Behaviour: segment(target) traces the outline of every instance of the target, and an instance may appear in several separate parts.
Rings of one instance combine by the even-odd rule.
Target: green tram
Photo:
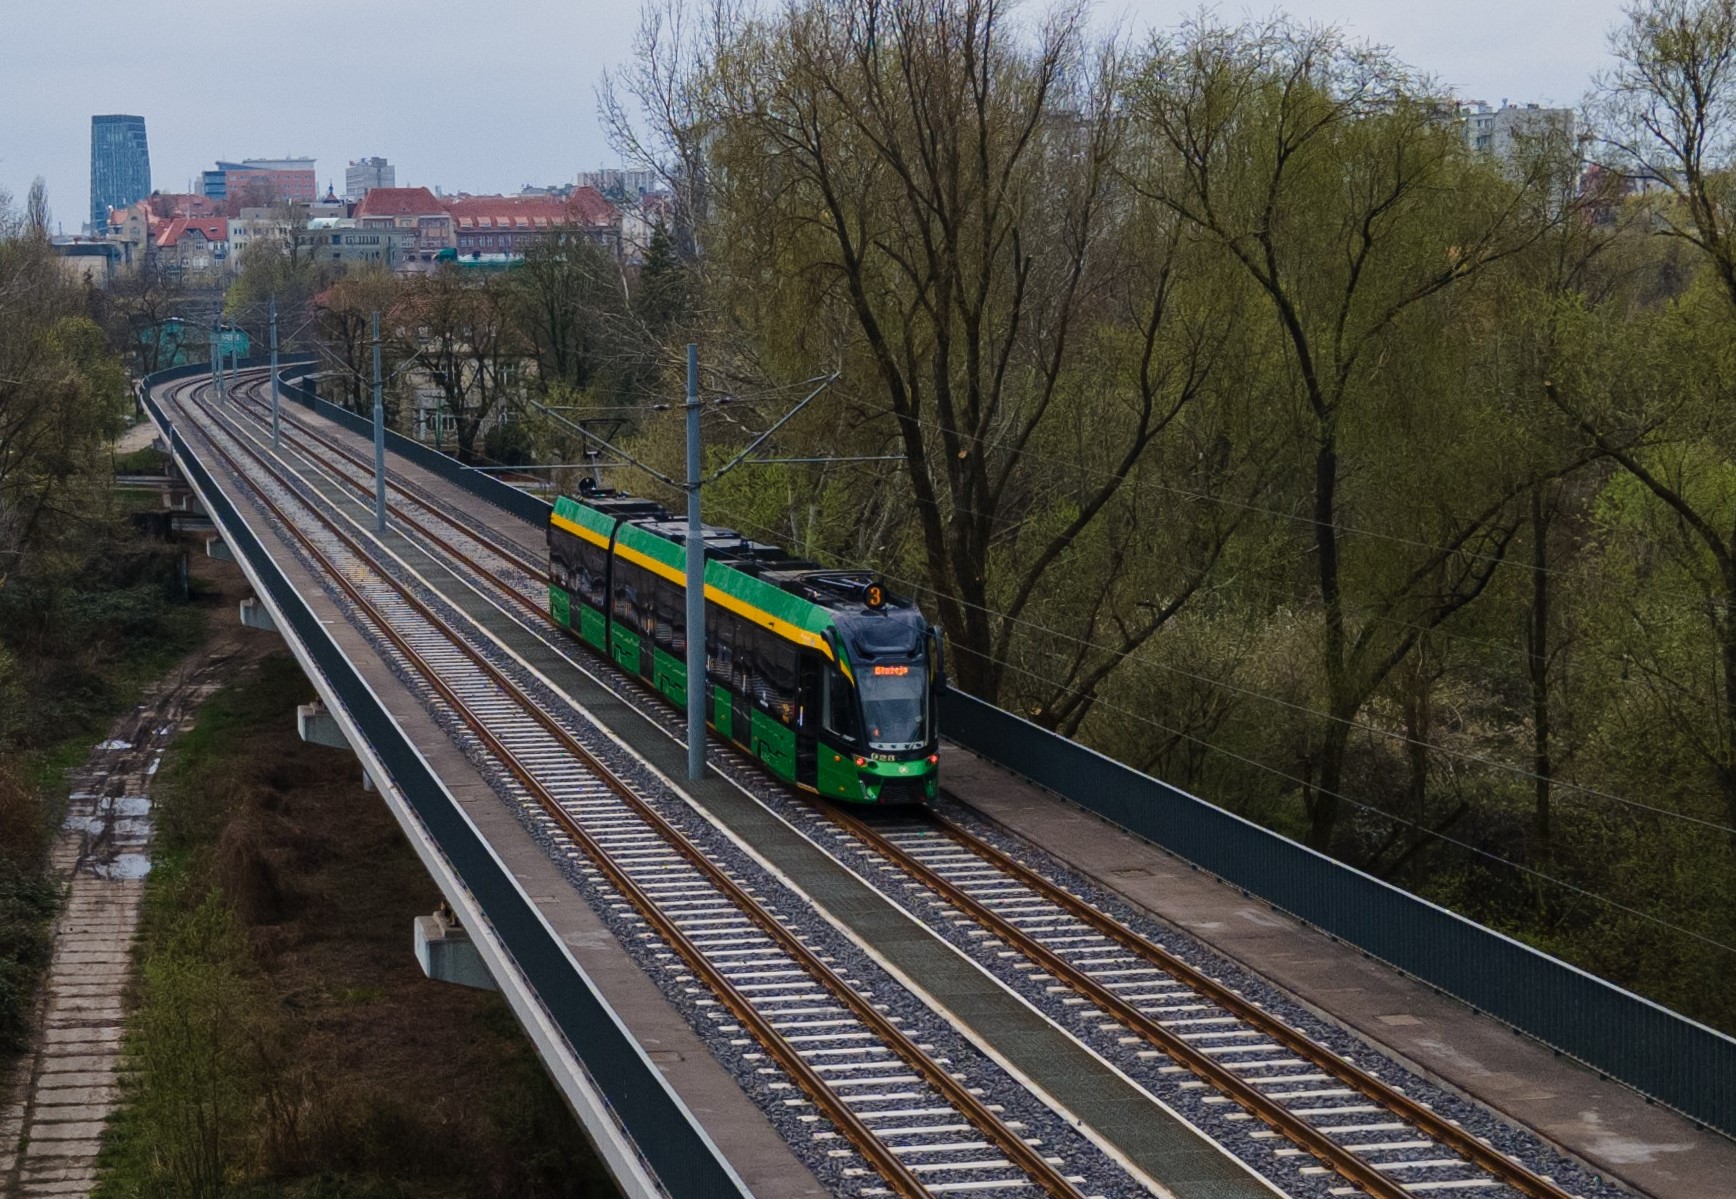
[[[704,527],[707,682],[711,689],[708,721],[713,729],[759,759],[777,778],[827,797],[858,803],[922,803],[936,796],[938,755],[936,695],[943,677],[940,641],[912,602],[895,597],[866,573],[829,570],[723,528]],[[558,497],[548,525],[550,612],[558,623],[677,705],[686,705],[685,525],[656,503],[609,490],[582,490],[579,498]]]

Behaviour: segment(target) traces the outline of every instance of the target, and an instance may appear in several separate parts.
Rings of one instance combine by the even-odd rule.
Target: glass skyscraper
[[[91,229],[97,233],[106,232],[109,209],[129,206],[151,194],[151,180],[145,121],[143,116],[112,114],[93,116],[91,143]]]

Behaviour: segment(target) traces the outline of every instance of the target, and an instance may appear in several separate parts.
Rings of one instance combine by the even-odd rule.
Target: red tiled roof
[[[460,228],[545,229],[563,227],[597,227],[612,224],[616,216],[613,206],[594,188],[577,189],[567,200],[551,196],[467,196],[442,198],[443,206]]]
[[[439,215],[442,211],[442,203],[425,187],[404,188],[373,188],[366,193],[355,212],[355,218]]]
[[[616,217],[613,205],[594,187],[576,188],[570,197],[569,205],[582,214],[584,223],[590,225],[603,225],[612,223]]]
[[[228,238],[228,221],[223,218],[175,217],[163,223],[156,233],[156,245],[160,248],[171,248],[179,244],[183,237],[191,233],[198,233],[211,242],[226,242]]]

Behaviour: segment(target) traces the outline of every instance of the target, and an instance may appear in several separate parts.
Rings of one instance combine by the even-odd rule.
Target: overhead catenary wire
[[[1650,804],[1568,780],[1542,777],[1531,769],[1413,737],[1405,733],[1338,716],[1280,697],[1190,672],[1150,658],[1140,657],[1137,662],[1186,678],[1327,721],[1336,722],[1390,740],[1510,774],[1531,781],[1545,781],[1566,792],[1620,805],[1735,837],[1736,827]],[[1062,632],[1023,618],[1012,618],[989,607],[973,603],[923,583],[857,563],[843,563],[853,568],[872,570],[891,581],[916,591],[933,594],[1048,636],[1113,655],[1119,653],[1115,648]],[[756,522],[731,519],[731,523],[740,524],[776,541],[782,534]],[[1056,660],[1065,660],[1065,655],[1038,645],[1037,650]],[[1033,674],[1053,687],[1055,680]],[[1103,705],[1101,697],[1092,701]]]
[[[1433,829],[1413,819],[1319,785],[1241,753],[1213,743],[1183,729],[1177,729],[1142,713],[1097,697],[1095,704],[1198,746],[1208,752],[1221,755],[1301,787],[1309,787],[1358,809],[1411,829],[1423,835],[1561,889],[1734,955],[1736,947],[1636,908],[1621,901]],[[1004,668],[1054,687],[1054,680],[1018,664],[990,655],[984,655]],[[761,532],[777,534],[753,522],[738,522]],[[1076,696],[1082,693],[1064,686],[1060,689]],[[889,579],[906,582],[888,574]]]
[[[1440,625],[1424,626],[1393,616],[1376,613],[1358,613],[1355,619],[1487,648],[1519,661],[1529,660],[1532,652],[1525,647],[1479,637]],[[1263,514],[1316,526],[1320,522],[1302,514],[1215,496],[1192,489],[1178,488],[1147,480],[1131,480],[1130,485],[1136,489],[1156,489],[1257,514]],[[1456,548],[1335,523],[1333,527],[1343,533],[1382,539],[1440,553],[1454,554],[1499,566],[1506,558],[1460,547]],[[931,418],[917,417],[916,422],[992,449],[1004,445],[1002,440],[992,440],[953,428]],[[1011,453],[1067,466],[1109,477],[1111,472],[1089,467],[1074,459],[1038,454],[1028,449],[1012,449]],[[1630,657],[1594,648],[1584,651],[1617,665],[1627,666]],[[1554,576],[1584,580],[1584,574],[1545,567],[1543,572]],[[1301,603],[1310,603],[1310,597],[1285,589],[1285,595]],[[995,518],[994,514],[986,514],[954,505],[952,511]],[[1699,604],[1706,597],[1674,593]],[[629,459],[642,469],[654,474],[655,470]],[[889,455],[886,461],[898,460]]]
[[[1532,652],[1524,646],[1480,636],[1445,625],[1426,626],[1396,616],[1359,610],[1352,615],[1356,621],[1420,633],[1461,644],[1481,647],[1515,661],[1528,661]],[[1244,567],[1261,579],[1260,587],[1302,606],[1317,602],[1317,596],[1272,581],[1272,573],[1283,571],[1283,564],[1274,562],[1262,568]],[[1308,518],[1278,509],[1268,509],[1182,489],[1167,488],[1160,484],[1135,481],[1128,484],[1136,489],[1149,486],[1157,489],[1179,491],[1191,497],[1240,508],[1315,523]],[[1578,652],[1624,667],[1631,663],[1631,656],[1595,647],[1580,646]],[[988,514],[953,502],[947,507],[950,513],[1001,519],[995,514]],[[1707,597],[1670,589],[1667,594],[1699,604]],[[859,459],[863,461],[909,461],[903,454]],[[1444,551],[1446,547],[1432,546],[1422,541],[1413,544]],[[1045,460],[1077,465],[1072,460],[1051,458]],[[837,462],[851,459],[828,458],[816,461]],[[1305,550],[1293,557],[1306,557],[1313,551]],[[1557,569],[1547,569],[1546,574],[1561,575]],[[1488,561],[1491,556],[1471,554]],[[923,419],[920,423],[939,425]],[[1534,567],[1514,568],[1529,571]]]
[[[1378,624],[1465,644],[1480,646],[1518,661],[1529,661],[1534,654],[1529,648],[1477,636],[1441,625],[1425,626],[1393,616],[1376,613],[1357,612],[1354,619],[1362,622]],[[1226,504],[1256,512],[1262,512],[1314,524],[1318,523],[1309,518],[1277,509],[1264,508],[1188,490],[1165,487],[1161,484],[1134,481],[1131,485],[1137,488],[1151,486],[1162,490],[1179,491],[1191,497]],[[1598,647],[1581,647],[1579,652],[1590,655],[1624,668],[1632,663],[1632,655],[1604,650]],[[1498,566],[1505,558],[1490,555],[1479,554],[1473,551],[1458,551],[1424,542],[1411,540],[1407,544],[1442,552],[1457,552]],[[1579,784],[1550,780],[1562,786],[1622,802],[1638,803],[1636,801],[1624,801],[1620,798]],[[1510,764],[1472,757],[1466,760],[1480,761],[1500,769],[1522,773],[1536,779],[1535,773]],[[1662,814],[1706,824],[1720,831],[1736,835],[1736,830],[1726,826],[1700,821],[1696,818],[1653,808]],[[1283,588],[1283,595],[1302,604],[1312,603],[1313,597],[1297,593],[1289,588]],[[1545,573],[1560,577],[1583,578],[1576,573],[1544,567]],[[1336,526],[1342,530],[1363,535],[1395,539],[1390,535]],[[1084,469],[1083,464],[1070,459],[1059,459],[1050,457],[1043,460],[1059,462]],[[999,444],[969,434],[959,433],[961,437],[987,445]],[[917,418],[918,422],[940,429],[948,428],[939,422],[926,418]],[[1678,598],[1687,598],[1696,603],[1704,603],[1705,596],[1687,596],[1683,593],[1671,591]],[[952,510],[978,516],[986,514],[954,505]],[[1361,725],[1383,736],[1400,736],[1389,731]],[[1464,751],[1457,751],[1442,747],[1435,747],[1445,754],[1464,756]],[[1003,614],[987,609],[982,609],[992,615],[1004,618]],[[1327,719],[1340,719],[1324,713],[1315,713]],[[946,597],[961,603],[969,602],[950,595]],[[1030,451],[1014,451],[1028,455]],[[940,595],[944,594],[935,589],[935,594]],[[1527,567],[1528,571],[1536,567]]]
[[[1314,527],[1323,522],[1305,513],[1238,500],[1147,479],[1128,479],[1126,485],[1134,489],[1165,492],[1188,500],[1203,502]],[[1008,447],[1005,438],[992,439],[955,428],[931,417],[911,417],[917,423],[972,443],[982,450],[1001,450],[1015,456],[1067,467],[1105,478],[1114,477],[1114,472],[1074,459],[1017,447]],[[1412,548],[1498,564],[1504,561],[1503,557],[1468,549],[1446,546],[1424,540],[1332,521],[1329,527],[1339,534],[1383,541]],[[1601,576],[1574,569],[1547,566],[1526,568],[1568,581],[1590,584],[1601,580]],[[1669,594],[1696,603],[1703,602],[1706,597],[1673,590]],[[892,415],[891,409],[876,409],[879,415]]]

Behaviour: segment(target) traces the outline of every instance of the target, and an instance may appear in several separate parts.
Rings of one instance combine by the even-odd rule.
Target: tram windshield
[[[865,664],[857,674],[870,747],[880,751],[900,751],[920,749],[927,743],[928,708],[926,663],[922,657],[911,660]]]

